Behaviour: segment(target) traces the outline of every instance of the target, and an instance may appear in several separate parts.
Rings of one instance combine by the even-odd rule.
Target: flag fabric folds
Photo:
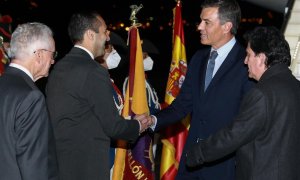
[[[173,43],[172,60],[170,68],[166,91],[165,96],[165,102],[166,106],[170,105],[179,93],[181,86],[185,78],[186,73],[187,69],[187,64],[185,46],[184,36],[183,23],[181,15],[181,4],[180,0],[178,0],[175,9],[174,7],[173,32]],[[179,163],[188,132],[190,118],[188,116],[179,123],[168,127],[164,132],[162,141],[163,145],[162,151],[160,173],[160,180],[170,180],[175,179],[178,169]]]
[[[118,143],[118,147],[123,147],[117,149],[117,151],[114,164],[114,168],[112,178],[114,180],[141,179],[147,179],[149,180],[154,179],[153,170],[152,172],[154,166],[153,162],[152,151],[152,137],[145,131],[139,138],[135,144],[129,145],[122,141]],[[143,63],[143,57],[140,38],[138,29],[136,26],[132,26],[129,31],[130,60],[129,78],[125,98],[123,113],[122,115],[127,119],[130,119],[134,117],[134,115],[139,114],[149,113],[149,110],[147,102],[146,93],[145,77]]]

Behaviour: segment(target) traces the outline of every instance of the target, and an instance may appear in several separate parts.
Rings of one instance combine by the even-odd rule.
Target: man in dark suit
[[[9,54],[12,60],[10,64],[6,69],[4,73],[0,78],[0,95],[1,93],[0,105],[0,180],[42,180],[55,179],[57,174],[55,174],[56,170],[55,162],[55,156],[48,156],[48,151],[52,153],[53,144],[48,144],[51,138],[51,133],[50,124],[45,99],[42,93],[33,82],[47,76],[50,66],[54,63],[54,59],[56,54],[54,41],[52,32],[46,25],[39,23],[26,23],[18,26],[12,35]]]
[[[143,130],[148,127],[147,123],[140,122],[136,120],[126,120],[120,116],[114,103],[112,91],[113,87],[107,69],[102,66],[93,59],[96,57],[104,55],[105,43],[109,39],[107,27],[102,17],[96,13],[80,13],[72,15],[68,28],[69,36],[75,45],[65,57],[58,61],[49,77],[46,92],[50,115],[53,126],[56,141],[60,180],[92,180],[109,179],[109,148],[111,139],[120,139],[127,140],[131,142],[135,141]]]
[[[223,129],[206,139],[201,141],[188,151],[187,158],[187,164],[190,166],[200,165],[204,162],[209,162],[225,156],[237,150],[237,174],[236,178],[239,180],[264,180],[268,179],[285,180],[300,179],[300,158],[299,154],[300,150],[300,135],[299,131],[300,127],[300,83],[292,74],[288,67],[291,62],[290,49],[288,44],[283,35],[275,27],[259,27],[250,33],[248,40],[247,54],[245,61],[249,68],[249,77],[258,81],[257,85],[246,95],[242,103],[239,114],[231,125]]]
[[[238,43],[234,37],[237,31],[241,15],[239,6],[235,0],[207,0],[202,3],[201,22],[198,27],[200,33],[201,43],[205,45],[210,45],[210,47],[202,49],[196,52],[189,63],[187,74],[179,94],[170,106],[152,117],[153,121],[157,124],[152,127],[157,131],[161,129],[165,126],[179,121],[190,113],[192,117],[189,132],[186,143],[183,150],[183,155],[191,144],[206,138],[231,122],[238,111],[241,100],[246,92],[253,86],[247,75],[247,69],[243,62],[245,55],[245,49]],[[188,168],[185,165],[185,156],[181,157],[178,173],[175,179],[232,180],[235,178],[235,166],[234,153],[232,153],[222,159],[210,163],[200,167]],[[210,58],[210,54],[214,51],[217,53],[215,58]]]

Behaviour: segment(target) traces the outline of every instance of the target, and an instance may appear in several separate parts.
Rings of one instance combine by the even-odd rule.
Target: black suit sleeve
[[[198,143],[191,147],[186,154],[187,158],[186,164],[189,166],[194,166],[207,162],[213,161],[224,156],[233,152],[243,145],[248,143],[255,138],[258,133],[263,127],[263,125],[266,121],[267,114],[266,109],[266,99],[262,92],[255,88],[253,88],[245,97],[245,99],[243,100],[239,114],[233,123],[227,128],[222,129],[215,134],[210,136],[207,140],[202,140]]]
[[[86,95],[88,100],[92,107],[92,109],[100,123],[106,135],[114,139],[121,139],[126,140],[131,142],[136,140],[139,134],[139,123],[135,120],[126,120],[120,116],[114,102],[112,93],[113,89],[108,73],[99,68],[89,74],[84,87],[86,88]]]
[[[23,100],[17,110],[16,117],[15,131],[17,138],[16,148],[17,150],[17,161],[20,171],[23,180],[44,180],[48,179],[48,125],[49,121],[46,106],[44,97],[40,91],[36,90],[30,92]]]

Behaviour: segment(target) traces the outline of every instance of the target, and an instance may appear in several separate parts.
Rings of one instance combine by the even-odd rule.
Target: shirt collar
[[[94,61],[94,57],[92,53],[87,49],[82,46],[78,45],[73,46],[81,49],[87,52]]]
[[[16,68],[24,72],[25,73],[34,81],[32,74],[29,72],[29,70],[22,66],[18,64],[14,63],[10,63],[9,66],[12,67]]]
[[[223,57],[225,55],[227,56],[229,52],[233,47],[236,42],[236,40],[234,36],[233,38],[221,47],[220,48],[216,50],[218,54],[218,57]],[[211,48],[211,52],[212,51],[216,49]]]

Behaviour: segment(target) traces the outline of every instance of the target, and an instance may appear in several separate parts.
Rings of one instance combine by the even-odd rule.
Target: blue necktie
[[[215,64],[215,60],[218,55],[217,51],[212,51],[210,55],[206,72],[205,81],[205,91],[206,89],[210,83],[213,77],[213,72]]]

